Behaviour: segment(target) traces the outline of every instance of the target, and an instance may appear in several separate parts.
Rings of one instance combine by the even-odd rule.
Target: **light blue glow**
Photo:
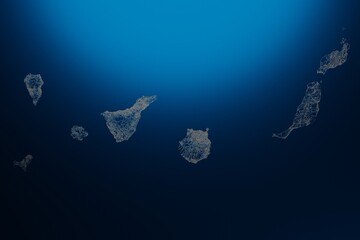
[[[36,17],[40,17],[57,40],[58,45],[74,64],[86,63],[94,68],[89,71],[105,72],[109,75],[129,76],[129,85],[149,85],[156,84],[159,88],[171,85],[182,87],[203,87],[210,82],[223,82],[234,81],[236,75],[243,76],[241,81],[245,81],[247,74],[261,71],[264,66],[293,57],[288,50],[301,45],[300,39],[307,35],[310,24],[314,19],[321,2],[310,0],[275,0],[271,1],[261,0],[246,1],[232,0],[138,0],[124,1],[114,0],[100,1],[78,0],[48,1],[44,0],[30,5],[38,10]]]

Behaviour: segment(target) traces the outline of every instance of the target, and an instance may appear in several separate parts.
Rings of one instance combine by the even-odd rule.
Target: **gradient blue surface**
[[[231,89],[242,84],[251,85],[263,84],[250,79],[253,74],[271,69],[300,54],[308,45],[316,31],[313,27],[314,23],[329,22],[327,16],[331,14],[333,4],[323,1],[264,1],[260,0],[252,1],[164,1],[160,0],[152,1],[141,0],[131,1],[67,1],[34,1],[27,3],[25,16],[29,23],[28,28],[33,29],[39,27],[51,36],[52,41],[48,44],[58,49],[57,53],[69,57],[70,64],[75,68],[97,75],[106,75],[101,79],[115,87],[125,87],[133,89],[156,90],[159,94],[173,92],[173,94],[204,94],[204,87],[211,90],[219,85]],[[186,90],[178,92],[173,88],[185,88]],[[90,87],[95,80],[86,82]],[[91,69],[83,69],[84,64]],[[108,79],[108,75],[113,77]]]
[[[356,0],[250,1],[84,1],[0,0],[0,101],[1,121],[0,174],[2,190],[0,219],[6,229],[0,232],[0,239],[255,239],[267,240],[359,239],[360,195],[357,190],[360,184],[359,128],[360,78],[358,71],[360,7]],[[158,99],[144,111],[136,132],[129,141],[117,144],[109,132],[100,113],[130,107],[140,95],[158,95]],[[322,98],[318,118],[313,125],[293,132],[285,142],[271,137],[272,133],[283,130],[290,125],[295,111],[303,96],[308,82],[322,80]],[[178,152],[178,142],[185,136],[187,128],[208,129],[212,145],[210,157],[193,166],[184,160]],[[351,46],[348,62],[322,76],[315,74],[320,58],[325,54],[339,48],[342,37],[346,37]],[[44,80],[43,95],[35,108],[22,81],[28,73],[41,74]],[[81,143],[70,138],[70,128],[75,124],[85,126],[90,136]],[[30,153],[35,157],[26,175],[11,163]]]

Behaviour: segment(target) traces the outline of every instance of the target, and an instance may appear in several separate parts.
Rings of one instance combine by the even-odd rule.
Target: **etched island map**
[[[135,104],[131,107],[123,110],[113,111],[115,112],[106,111],[101,114],[105,119],[108,128],[110,132],[113,136],[117,143],[119,143],[130,139],[130,138],[135,132],[138,124],[141,118],[141,113],[152,103],[158,98],[154,95],[155,96],[144,96],[136,100]]]
[[[0,204],[1,240],[299,240],[360,240],[360,60],[360,0],[295,0],[283,1],[253,0],[249,1],[191,0],[108,0],[100,1],[78,0],[0,0],[0,106],[1,118],[0,177],[1,191]]]

